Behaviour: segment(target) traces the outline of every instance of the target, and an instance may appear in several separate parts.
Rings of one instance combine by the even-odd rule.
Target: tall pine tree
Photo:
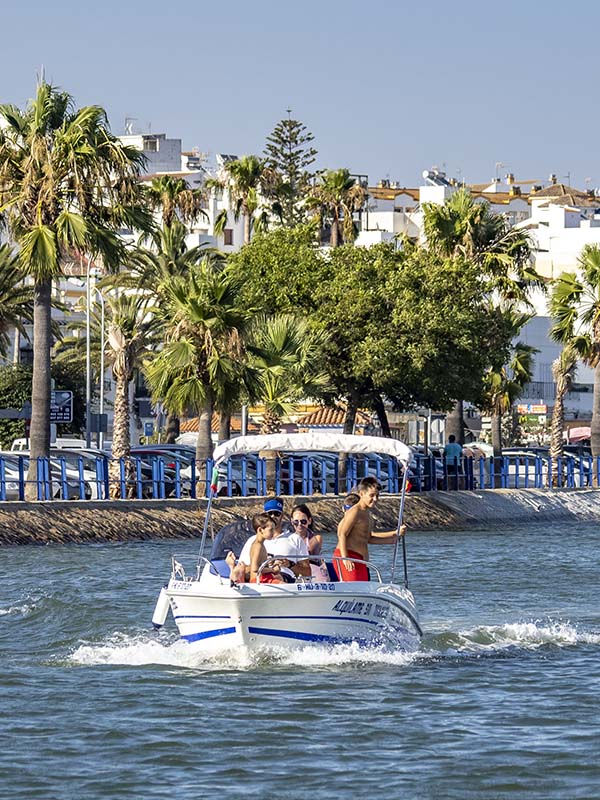
[[[267,165],[275,170],[280,177],[275,191],[276,201],[283,225],[291,228],[305,221],[306,216],[302,202],[308,191],[312,175],[308,172],[308,168],[315,160],[318,151],[310,145],[314,137],[301,122],[291,118],[291,111],[288,109],[288,118],[280,121],[266,140],[265,154]]]

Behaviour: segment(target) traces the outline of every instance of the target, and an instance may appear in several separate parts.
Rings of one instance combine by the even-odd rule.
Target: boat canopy
[[[407,445],[395,439],[373,436],[363,436],[313,431],[306,433],[284,433],[265,435],[240,436],[224,442],[215,448],[213,455],[215,465],[231,456],[266,451],[300,452],[313,451],[323,451],[341,453],[355,453],[388,455],[405,464],[410,463],[411,451]]]

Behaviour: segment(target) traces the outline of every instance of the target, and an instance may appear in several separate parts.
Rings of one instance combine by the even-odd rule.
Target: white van
[[[57,438],[56,441],[51,443],[51,447],[62,449],[79,449],[86,448],[86,440],[79,438]],[[29,439],[23,438],[16,438],[11,445],[11,451],[29,451]]]

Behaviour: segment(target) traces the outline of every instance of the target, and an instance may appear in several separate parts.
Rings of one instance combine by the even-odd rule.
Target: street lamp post
[[[86,288],[86,448],[91,447],[91,396],[92,392],[91,379],[91,294],[92,289],[90,281],[91,277],[90,267],[92,258],[88,258]],[[100,365],[100,422],[104,409],[104,362],[105,340],[105,302],[102,293],[95,285],[93,289],[99,299],[101,307],[101,342]],[[101,449],[103,445],[103,433],[98,430],[97,445]]]
[[[86,447],[89,449],[91,445],[91,345],[90,338],[91,329],[90,308],[91,300],[90,271],[91,259],[88,255],[86,281]]]

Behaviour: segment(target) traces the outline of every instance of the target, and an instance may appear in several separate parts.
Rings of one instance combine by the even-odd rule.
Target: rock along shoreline
[[[13,502],[0,503],[0,546],[140,541],[145,540],[198,538],[201,534],[207,500],[169,500]],[[533,524],[547,520],[564,520],[566,524],[579,521],[600,521],[600,489],[568,490],[512,490],[465,491],[407,495],[405,509],[405,520],[412,531],[481,529],[501,522],[508,524]],[[317,496],[284,498],[286,512],[290,512],[295,500],[309,502],[318,531],[333,533],[342,514],[342,498]],[[213,505],[210,533],[214,533],[223,525],[237,518],[249,516],[262,509],[263,498],[219,498]],[[383,495],[379,501],[375,515],[376,530],[394,529],[396,525],[399,506],[399,495]]]

